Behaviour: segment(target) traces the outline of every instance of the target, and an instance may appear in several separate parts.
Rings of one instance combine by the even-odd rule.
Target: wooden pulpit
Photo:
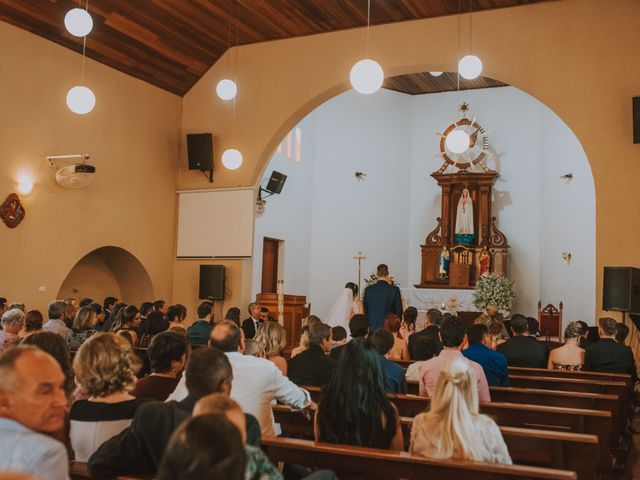
[[[286,342],[285,350],[290,350],[299,344],[302,321],[305,317],[309,315],[309,308],[306,303],[306,296],[286,295],[283,295],[282,315],[283,317],[283,323],[286,333]],[[278,315],[278,295],[275,293],[261,293],[256,295],[256,302],[262,307],[266,307],[275,319]]]

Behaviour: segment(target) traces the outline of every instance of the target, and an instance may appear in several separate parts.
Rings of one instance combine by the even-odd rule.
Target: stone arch
[[[152,301],[154,297],[154,291],[151,279],[144,265],[130,252],[120,247],[112,246],[104,246],[93,250],[81,257],[74,265],[66,276],[59,289],[57,298],[74,297],[80,298],[87,297],[93,298],[96,302],[101,303],[106,296],[114,296],[123,301],[130,303],[139,304],[144,301]]]

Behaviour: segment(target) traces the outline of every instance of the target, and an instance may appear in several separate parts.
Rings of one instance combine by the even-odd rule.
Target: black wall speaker
[[[274,194],[279,194],[281,192],[287,177],[286,175],[274,170],[270,177],[267,185],[266,190]]]
[[[199,298],[204,299],[223,300],[225,297],[225,265],[200,265],[199,288]]]
[[[633,122],[633,138],[634,144],[640,144],[640,97],[637,96],[632,98]]]
[[[199,133],[197,134],[187,134],[187,142],[189,169],[192,170],[204,170],[208,171],[213,170],[213,152],[212,133]]]
[[[610,311],[610,310],[623,312],[640,313],[640,269],[631,267],[604,267],[603,294],[603,310]]]

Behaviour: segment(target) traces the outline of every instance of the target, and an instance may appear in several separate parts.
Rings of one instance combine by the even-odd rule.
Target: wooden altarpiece
[[[422,254],[421,281],[415,288],[445,288],[468,289],[474,288],[476,281],[484,271],[507,275],[507,252],[509,247],[505,235],[496,227],[496,217],[492,215],[492,187],[499,173],[490,170],[478,173],[472,173],[462,170],[455,173],[446,173],[436,172],[431,175],[438,183],[442,190],[441,216],[436,219],[437,227],[427,235],[425,242],[421,247]],[[473,203],[473,217],[475,240],[469,244],[462,244],[456,241],[455,228],[458,203],[464,189],[468,190]],[[449,253],[449,267],[446,276],[440,270],[440,257],[444,246]]]

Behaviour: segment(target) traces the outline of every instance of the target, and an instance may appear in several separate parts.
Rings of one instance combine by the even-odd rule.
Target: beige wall
[[[617,0],[614,8],[605,8],[603,0],[565,0],[523,7],[494,10],[473,15],[474,51],[484,60],[484,74],[511,84],[534,96],[554,110],[572,129],[582,144],[592,167],[596,190],[597,309],[600,309],[602,270],[603,265],[640,265],[640,249],[636,246],[640,233],[640,215],[632,214],[640,175],[640,146],[632,144],[631,97],[640,94],[640,48],[637,42],[637,26],[640,22],[640,3],[634,0]],[[214,131],[217,168],[215,187],[256,184],[272,152],[285,133],[315,107],[348,87],[347,81],[351,65],[364,54],[364,29],[346,31],[246,46],[233,51],[238,53],[238,95],[233,143],[231,138],[232,106],[215,98],[215,84],[222,76],[226,61],[218,62],[184,98],[182,131]],[[455,71],[457,17],[440,18],[400,23],[372,28],[370,54],[382,63],[387,76],[411,72],[435,70]],[[245,163],[238,171],[226,171],[219,164],[220,153],[233,145],[243,151]],[[206,186],[200,175],[181,168],[178,181],[181,188],[201,188]],[[181,166],[187,164],[183,147]],[[176,271],[176,281],[181,281],[181,272]],[[513,112],[513,119],[517,122],[518,112]]]
[[[154,296],[171,296],[175,234],[176,176],[181,98],[87,59],[85,79],[98,98],[93,112],[85,116],[78,116],[69,111],[65,103],[66,92],[80,79],[81,55],[0,21],[0,163],[0,197],[15,191],[15,179],[22,170],[34,176],[36,184],[32,193],[23,198],[27,217],[18,228],[11,230],[0,224],[0,245],[1,257],[0,294],[13,301],[25,301],[30,308],[44,309],[49,300],[55,297],[68,273],[83,256],[97,248],[107,245],[123,247],[141,261],[153,281]],[[90,153],[97,172],[92,186],[79,190],[65,190],[53,181],[54,170],[46,164],[45,154]],[[46,293],[38,293],[38,287],[46,287]],[[87,279],[88,286],[96,279]]]
[[[98,303],[102,304],[105,297],[110,296],[114,296],[119,299],[123,298],[119,283],[110,267],[104,259],[95,253],[90,253],[79,261],[73,268],[65,279],[57,295],[58,298],[76,297],[79,300],[86,297],[91,298]]]

